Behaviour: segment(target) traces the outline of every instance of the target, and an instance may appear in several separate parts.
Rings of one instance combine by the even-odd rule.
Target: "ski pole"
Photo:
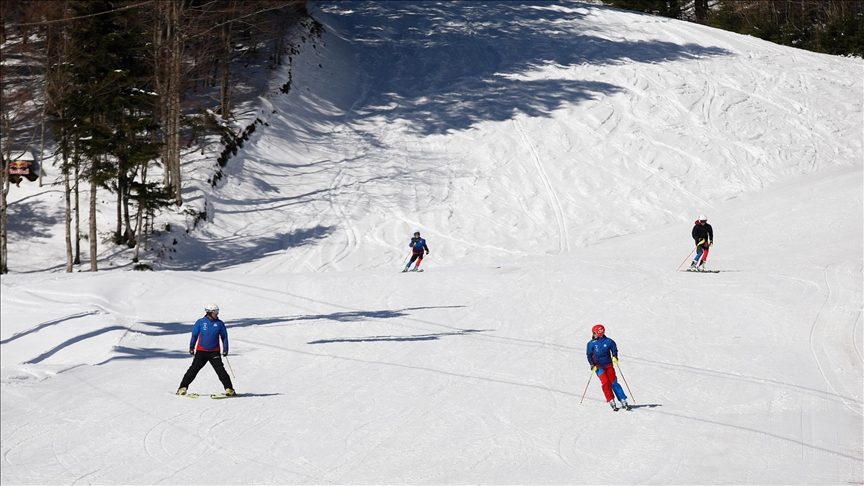
[[[698,247],[694,247],[694,248],[685,258],[676,270],[677,273],[683,265],[687,260],[688,260],[690,256]]]
[[[233,368],[231,367],[230,362],[228,359],[227,355],[226,353],[225,358],[231,372],[232,377],[235,379],[236,379],[236,377],[233,372]]]
[[[592,378],[594,373],[592,371],[589,377],[588,383],[586,384],[585,391],[583,391],[583,394],[580,400],[580,405],[581,405],[584,399],[584,397],[587,392],[588,387],[590,384],[591,378]]]
[[[633,396],[628,384],[627,385],[626,379],[624,376],[619,363],[618,366],[618,371],[627,388],[628,392],[630,395],[630,397],[633,401],[635,404],[635,399]]]

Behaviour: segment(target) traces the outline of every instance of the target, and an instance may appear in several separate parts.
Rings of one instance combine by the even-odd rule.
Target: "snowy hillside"
[[[188,161],[187,206],[207,211],[209,221],[187,234],[178,228],[166,236],[172,259],[150,261],[159,272],[128,272],[128,254],[105,247],[100,273],[57,273],[63,258],[59,195],[54,188],[14,187],[12,214],[31,215],[35,225],[10,225],[10,274],[0,277],[0,389],[3,484],[297,484],[858,484],[864,482],[864,330],[862,324],[864,249],[864,62],[819,55],[690,24],[574,2],[317,2],[312,12],[326,30],[293,59],[291,92],[248,105],[241,121],[264,121],[212,188],[213,161]],[[191,325],[210,301],[219,303],[231,340],[230,366],[240,398],[217,400],[172,396],[192,358],[187,353]],[[591,326],[601,321],[620,348],[620,368],[635,410],[611,412],[584,357]],[[707,263],[717,274],[674,272],[691,250],[690,229],[699,213],[707,214],[717,239]],[[420,230],[432,249],[421,274],[399,274],[411,232]],[[190,388],[205,395],[222,389],[208,366]],[[182,228],[180,214],[163,220]]]
[[[228,180],[210,199],[214,221],[197,237],[208,246],[207,260],[173,267],[218,269],[254,260],[251,271],[293,272],[381,268],[403,258],[405,236],[420,228],[429,239],[437,264],[492,263],[505,256],[556,254],[621,235],[670,224],[687,224],[702,211],[716,216],[718,203],[767,186],[779,179],[836,166],[860,166],[862,150],[862,62],[793,50],[691,24],[582,5],[514,2],[426,5],[372,2],[321,7],[319,14],[329,28],[316,53],[297,62],[292,96],[273,101],[274,113],[252,146],[227,168]]]

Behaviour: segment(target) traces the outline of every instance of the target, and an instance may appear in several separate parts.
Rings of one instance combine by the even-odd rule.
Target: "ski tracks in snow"
[[[559,198],[557,193],[553,187],[544,167],[541,158],[533,145],[529,139],[517,117],[512,119],[516,132],[527,149],[536,169],[540,179],[546,190],[549,197],[550,205],[554,213],[559,235],[559,252],[570,252],[570,244],[565,219]]]
[[[836,296],[832,287],[828,266],[823,271],[824,279],[827,292],[824,301],[820,307],[813,322],[809,336],[809,348],[821,376],[830,390],[843,404],[847,408],[859,416],[864,416],[860,400],[850,401],[838,389],[845,384],[836,371],[852,367],[858,370],[849,379],[861,376],[862,362],[860,352],[855,341],[855,330],[861,318],[861,312],[859,308],[857,315],[851,323],[841,316],[832,316],[828,318],[822,316],[830,302],[835,305],[828,311],[843,310],[836,305],[844,300]],[[821,351],[817,351],[816,341],[822,341],[829,349]],[[860,381],[855,388],[860,392]],[[848,341],[852,342],[850,351]],[[839,363],[834,363],[838,360],[844,360]],[[852,396],[856,396],[853,390]],[[836,269],[834,273],[836,279]]]
[[[338,189],[343,186],[344,172],[344,168],[340,167],[337,172],[328,190],[328,201],[332,212],[338,217],[341,227],[347,237],[344,245],[340,251],[332,258],[320,266],[317,271],[321,271],[329,267],[334,267],[347,258],[359,248],[359,239],[357,236],[356,231],[351,223],[352,219],[346,216],[343,206],[337,199],[342,192]]]

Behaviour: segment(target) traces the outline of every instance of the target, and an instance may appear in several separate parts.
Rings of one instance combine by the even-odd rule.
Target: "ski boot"
[[[698,266],[698,262],[695,260],[693,260],[688,270],[689,271],[695,271],[698,269],[697,264]]]
[[[405,273],[409,271],[409,269],[410,268],[406,267],[404,269],[403,267],[402,273]]]
[[[628,403],[626,399],[625,400],[621,400],[622,408],[629,411],[633,409],[632,408]]]
[[[182,388],[182,387],[177,390],[176,395],[186,395],[187,393],[187,388]]]
[[[225,391],[225,395],[228,396],[235,396],[236,394],[234,390],[230,388],[227,388]]]
[[[613,411],[617,412],[619,409],[616,404],[614,399],[608,402]]]
[[[703,260],[704,261],[700,261],[696,267],[696,270],[699,271],[705,271],[705,264],[704,266],[705,261]]]

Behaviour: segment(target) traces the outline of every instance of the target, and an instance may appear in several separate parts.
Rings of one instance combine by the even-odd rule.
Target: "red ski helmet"
[[[592,334],[596,334],[597,338],[602,337],[605,335],[605,328],[602,324],[598,324],[592,327]]]

